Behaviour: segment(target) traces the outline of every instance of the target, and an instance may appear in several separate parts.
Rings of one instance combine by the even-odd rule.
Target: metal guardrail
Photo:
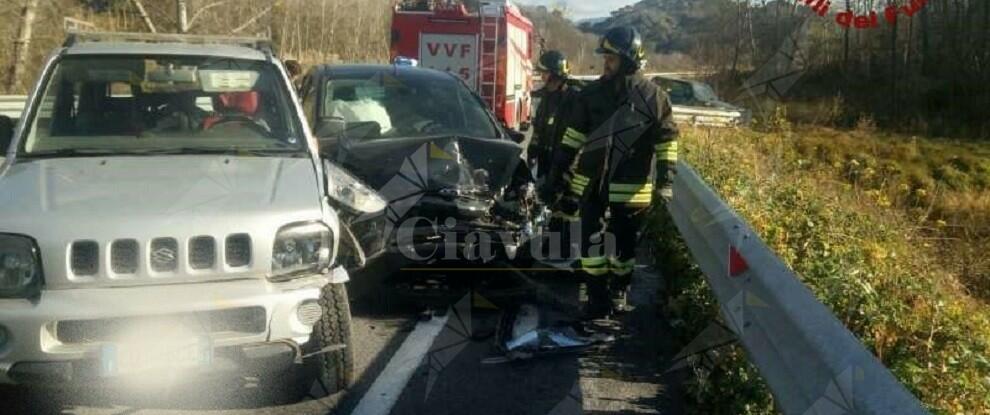
[[[778,407],[784,414],[927,414],[921,404],[814,295],[738,215],[715,194],[689,165],[680,162],[674,184],[674,199],[668,208],[676,225],[704,274],[720,305],[720,312],[771,389]]]
[[[27,100],[27,96],[19,95],[11,95],[9,96],[0,96],[0,114],[14,119],[18,119],[23,111]]]
[[[683,71],[679,72],[651,72],[642,74],[645,78],[650,78],[658,76],[678,77],[685,78],[694,78],[703,77],[712,74],[712,71]],[[571,78],[587,81],[597,80],[602,75],[598,74],[584,74],[582,75],[571,75]]]

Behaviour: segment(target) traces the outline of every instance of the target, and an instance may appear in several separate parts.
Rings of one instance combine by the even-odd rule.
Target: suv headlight
[[[324,162],[325,171],[327,175],[329,196],[334,200],[342,205],[359,213],[376,213],[385,209],[387,203],[376,191],[343,169],[329,162]]]
[[[331,264],[331,259],[333,244],[332,232],[325,224],[317,222],[311,223],[293,224],[285,226],[279,230],[275,238],[272,261],[272,271],[269,279],[276,282],[289,280],[296,277],[326,272]]]
[[[0,298],[31,298],[36,296],[40,293],[42,278],[42,273],[39,253],[34,241],[28,237],[16,235],[0,234]]]

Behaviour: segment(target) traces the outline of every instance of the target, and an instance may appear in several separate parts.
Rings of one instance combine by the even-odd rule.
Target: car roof
[[[652,78],[653,79],[660,79],[677,82],[687,83],[691,84],[695,84],[702,83],[697,81],[686,79],[668,76],[661,75],[657,75]]]
[[[268,56],[259,50],[248,47],[224,44],[196,44],[173,42],[152,43],[140,42],[100,41],[102,42],[79,42],[67,47],[64,55],[77,55],[81,56],[92,55],[165,55],[188,56],[206,56],[260,61],[267,60]]]
[[[338,76],[347,77],[348,75],[361,76],[369,76],[376,73],[389,72],[396,76],[426,79],[445,80],[450,81],[459,79],[446,72],[428,68],[400,65],[366,64],[348,64],[344,65],[328,64],[322,64],[314,67],[313,73],[322,77],[329,76],[334,77]]]

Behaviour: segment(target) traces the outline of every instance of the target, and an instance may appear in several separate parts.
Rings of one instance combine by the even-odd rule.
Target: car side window
[[[691,86],[689,83],[673,81],[665,82],[665,89],[667,89],[672,104],[676,105],[681,104],[687,104],[693,100],[693,91]]]

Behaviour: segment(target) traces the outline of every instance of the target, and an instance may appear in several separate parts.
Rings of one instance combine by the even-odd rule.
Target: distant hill
[[[584,26],[592,26],[596,24],[600,23],[608,19],[608,17],[598,17],[596,18],[590,18],[578,20],[576,23],[579,27]]]
[[[565,53],[571,62],[572,70],[575,74],[596,74],[600,72],[601,57],[594,52],[598,45],[600,35],[611,26],[609,22],[616,21],[617,14],[629,7],[613,13],[612,17],[593,19],[587,19],[576,25],[561,12],[542,6],[524,6],[520,9],[533,23],[545,49],[557,49]],[[689,69],[694,68],[694,62],[679,50],[667,51],[655,48],[651,42],[649,47],[657,52],[650,55],[648,69],[657,71]]]
[[[597,36],[591,33],[585,33],[580,30],[560,12],[549,9],[543,6],[520,6],[521,11],[534,23],[537,34],[537,52],[534,58],[539,55],[541,44],[544,51],[553,49],[562,51],[569,59],[572,69],[575,73],[586,74],[598,73],[601,69],[596,69],[600,60],[593,51],[597,46]]]
[[[720,13],[735,8],[731,0],[643,0],[636,3],[613,11],[610,17],[594,22],[585,22],[580,25],[582,30],[600,34],[615,26],[630,25],[640,31],[646,44],[657,53],[687,53],[693,50],[697,43],[703,41],[703,34],[719,29],[718,20]]]

